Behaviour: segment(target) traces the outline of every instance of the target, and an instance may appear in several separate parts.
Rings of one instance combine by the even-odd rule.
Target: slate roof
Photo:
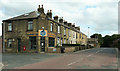
[[[2,22],[7,21],[20,20],[24,19],[37,18],[40,14],[36,11],[31,11],[33,12],[23,14],[19,16],[8,19],[6,20],[2,20],[4,21]]]

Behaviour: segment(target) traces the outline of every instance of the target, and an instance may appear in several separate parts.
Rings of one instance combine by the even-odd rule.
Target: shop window
[[[12,23],[8,23],[8,31],[12,31]]]
[[[8,48],[11,48],[12,46],[12,39],[8,39]]]
[[[29,37],[29,43],[30,49],[36,49],[36,37]]]
[[[28,31],[34,30],[33,29],[33,21],[28,21]]]
[[[55,42],[55,38],[49,37],[49,47],[54,47]]]

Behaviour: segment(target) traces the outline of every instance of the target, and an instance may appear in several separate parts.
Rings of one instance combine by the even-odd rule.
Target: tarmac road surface
[[[118,69],[118,54],[117,49],[113,48],[95,48],[91,49],[83,51],[73,52],[75,53],[56,54],[55,56],[53,55],[52,54],[50,55],[55,57],[44,59],[46,60],[39,61],[29,64],[21,65],[23,66],[13,67],[16,69]],[[50,54],[45,54],[48,55]]]

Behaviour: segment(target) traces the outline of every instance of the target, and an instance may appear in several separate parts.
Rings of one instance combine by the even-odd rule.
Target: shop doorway
[[[18,39],[18,52],[22,51],[21,50],[21,39]]]
[[[45,37],[41,37],[40,42],[41,52],[45,52]]]

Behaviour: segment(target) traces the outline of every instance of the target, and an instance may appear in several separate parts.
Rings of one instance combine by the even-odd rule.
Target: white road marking
[[[72,62],[68,64],[68,66],[72,66],[70,65],[77,63],[81,60],[83,59],[82,57],[82,59],[75,61],[77,62]]]
[[[4,68],[4,64],[2,63],[0,63],[1,66],[0,67],[1,70],[3,66]]]
[[[72,62],[68,64],[68,66],[72,66],[71,65],[76,63],[83,59],[82,57],[82,59],[75,61],[77,62]],[[93,56],[93,55],[98,53],[104,50],[100,50],[96,52],[96,53],[88,55],[87,57]],[[81,50],[83,51],[74,52],[77,53],[82,52],[87,50]]]

